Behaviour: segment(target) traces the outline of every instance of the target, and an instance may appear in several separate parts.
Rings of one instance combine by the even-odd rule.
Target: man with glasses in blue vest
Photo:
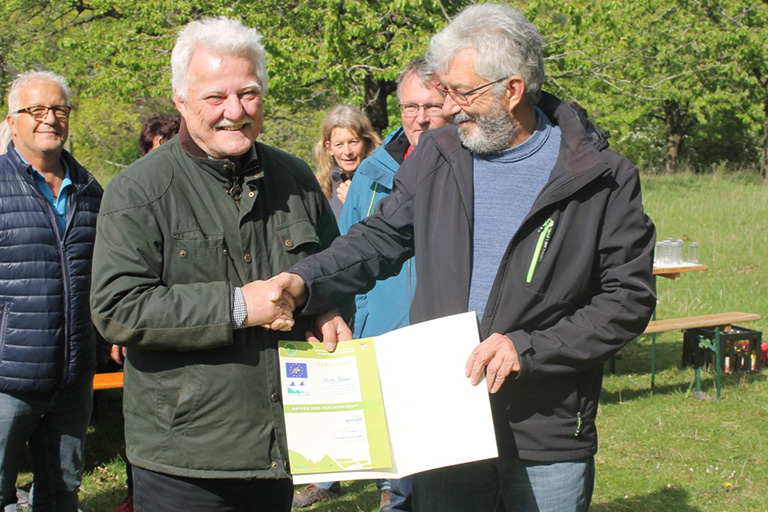
[[[47,72],[28,72],[19,76],[11,85],[7,121],[13,137],[0,161],[0,333],[0,511],[20,512],[15,486],[25,445],[29,444],[34,482],[34,512],[60,511],[74,512],[78,511],[78,492],[84,468],[84,440],[92,409],[92,386],[96,355],[95,333],[90,319],[89,298],[91,264],[97,217],[102,194],[101,186],[64,148],[68,133],[71,108],[67,83],[63,77]]]

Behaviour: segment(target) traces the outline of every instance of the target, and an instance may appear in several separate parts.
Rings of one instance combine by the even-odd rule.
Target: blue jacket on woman
[[[405,151],[410,147],[401,126],[389,134],[382,145],[360,164],[348,192],[339,221],[339,228],[342,235],[346,234],[350,227],[373,213],[375,204],[392,191],[395,174],[402,163]],[[367,293],[356,296],[356,313],[354,321],[354,338],[360,338],[380,335],[395,329],[409,325],[409,312],[416,284],[415,258],[406,261],[398,274],[385,280],[377,282],[376,286]]]
[[[69,192],[65,232],[61,233],[53,206],[40,192],[34,182],[32,167],[21,159],[11,142],[5,155],[0,156],[0,346],[0,392],[46,394],[62,386],[80,383],[92,378],[95,366],[95,336],[90,317],[89,300],[91,261],[102,188],[93,177],[64,150],[62,156],[68,166],[73,187]]]

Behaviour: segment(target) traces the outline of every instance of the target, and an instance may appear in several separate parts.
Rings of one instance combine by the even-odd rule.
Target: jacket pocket
[[[198,369],[188,357],[182,356],[188,365],[178,368],[159,372],[154,376],[149,377],[155,381],[151,383],[151,389],[154,389],[156,405],[156,418],[161,428],[182,433],[191,422],[196,411],[196,406],[199,396],[201,381],[198,373]],[[145,414],[149,411],[143,410],[141,414]],[[146,392],[148,387],[142,386]]]
[[[311,254],[316,252],[319,248],[320,240],[313,224],[309,220],[301,219],[286,225],[276,228],[276,232],[281,245],[285,251],[291,254]]]
[[[173,248],[165,271],[164,280],[171,284],[186,284],[200,282],[227,281],[227,250],[223,234],[206,234],[201,231],[190,231],[173,234]]]
[[[179,390],[171,423],[171,429],[175,429],[184,428],[193,421],[193,416],[197,408],[197,402],[201,381],[198,375],[198,371],[197,367],[185,369]]]
[[[554,226],[554,220],[550,217],[537,229],[538,233],[537,241],[534,250],[526,277],[526,283],[531,283],[538,265],[542,260],[547,249],[551,238]]]

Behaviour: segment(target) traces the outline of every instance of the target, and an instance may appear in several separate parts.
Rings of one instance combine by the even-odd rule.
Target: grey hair
[[[543,37],[533,24],[517,11],[505,5],[499,4],[478,4],[466,8],[439,33],[432,37],[426,57],[431,67],[440,72],[446,72],[451,61],[460,51],[467,50],[473,52],[475,73],[489,81],[516,75],[521,76],[524,82],[528,101],[534,105],[539,101],[544,75],[544,66],[542,46]]]
[[[52,72],[44,71],[28,71],[18,75],[16,79],[11,84],[8,97],[9,114],[24,107],[20,103],[20,92],[34,82],[43,81],[47,81],[52,82],[59,86],[66,99],[66,104],[70,105],[69,87],[66,78]]]
[[[172,78],[172,92],[182,100],[186,100],[187,88],[187,73],[193,53],[196,48],[202,48],[221,55],[234,55],[248,59],[254,66],[257,78],[261,86],[261,94],[266,93],[267,88],[266,55],[264,46],[261,42],[262,36],[255,29],[246,27],[238,20],[221,17],[207,18],[187,24],[179,33],[171,56]]]
[[[399,101],[403,82],[412,74],[415,74],[420,84],[427,88],[435,81],[435,71],[427,62],[423,57],[419,57],[412,60],[399,74],[396,81],[397,85],[397,96]]]

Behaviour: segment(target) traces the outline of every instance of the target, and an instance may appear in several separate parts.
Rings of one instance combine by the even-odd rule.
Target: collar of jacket
[[[404,153],[410,145],[401,126],[387,136],[382,146],[378,148],[366,159],[361,164],[356,172],[367,177],[373,181],[388,189],[392,189],[395,175],[403,161]],[[399,163],[397,157],[399,152]]]
[[[182,118],[179,133],[179,139],[180,145],[185,154],[197,160],[206,171],[218,178],[223,179],[230,183],[249,175],[254,175],[261,178],[261,165],[262,159],[258,147],[258,143],[254,143],[249,151],[242,155],[231,159],[215,159],[210,157],[196,144],[188,130],[185,120]]]
[[[561,129],[562,140],[558,158],[547,183],[537,198],[523,223],[526,223],[533,214],[572,195],[610,170],[610,166],[605,158],[604,151],[608,148],[607,137],[598,130],[592,122],[577,113],[572,106],[547,93],[542,92],[542,98],[537,106]],[[459,189],[467,218],[471,219],[474,206],[473,189],[473,165],[472,154],[461,143],[456,125],[452,124],[422,133],[420,141],[431,139],[435,148],[449,164],[459,185]]]
[[[537,107],[556,125],[561,129],[562,138],[559,155],[548,182],[531,209],[539,209],[568,197],[608,171],[610,167],[603,152],[608,149],[608,135],[600,131],[593,122],[579,114],[572,106],[550,94],[543,92]]]
[[[64,160],[70,171],[70,179],[75,189],[76,194],[85,187],[89,185],[94,180],[93,176],[84,169],[74,158],[70,153],[62,148],[61,159]],[[26,180],[34,186],[34,181],[32,173],[35,172],[32,166],[24,161],[16,150],[12,140],[8,145],[6,154],[13,168],[17,170],[22,176]]]
[[[598,130],[592,122],[582,116],[570,105],[547,93],[543,92],[538,106],[561,131],[562,137],[558,159],[547,183],[532,208],[537,209],[569,196],[610,169],[603,152],[608,148],[607,136]],[[454,124],[424,133],[421,137],[429,137],[433,139],[436,147],[448,161],[454,162],[454,169],[472,169],[472,155],[461,143],[456,125]],[[465,190],[472,190],[472,173],[460,173],[456,176]]]

